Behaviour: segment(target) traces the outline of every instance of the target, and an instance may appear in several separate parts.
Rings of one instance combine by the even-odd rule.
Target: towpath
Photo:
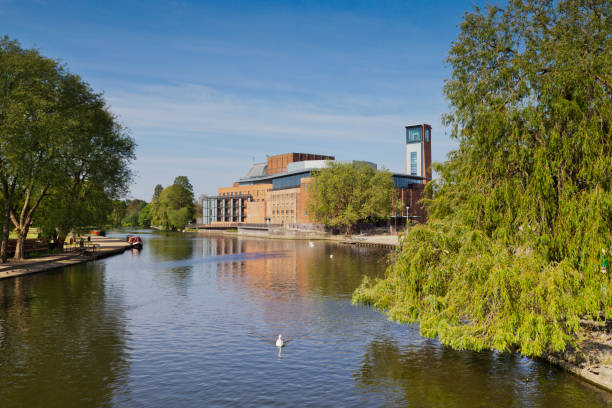
[[[67,252],[28,259],[21,261],[11,261],[5,264],[0,264],[0,279],[10,278],[40,272],[86,262],[96,259],[105,257],[123,252],[132,246],[128,243],[116,238],[103,237],[91,235],[91,241],[87,242],[87,247],[85,252],[73,247],[71,251]]]

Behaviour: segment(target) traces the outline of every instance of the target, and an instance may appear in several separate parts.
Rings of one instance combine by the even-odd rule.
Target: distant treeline
[[[167,230],[183,229],[188,224],[194,220],[194,215],[201,210],[200,204],[194,201],[193,187],[186,176],[177,176],[173,184],[165,188],[161,185],[156,185],[150,204],[140,199],[128,200],[116,200],[113,204],[113,210],[109,218],[109,223],[114,226],[151,227]]]

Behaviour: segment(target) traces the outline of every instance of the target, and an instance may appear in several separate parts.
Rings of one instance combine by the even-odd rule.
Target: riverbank
[[[122,253],[133,245],[119,239],[91,235],[91,240],[89,244],[94,246],[94,249],[83,252],[77,251],[67,252],[18,261],[11,260],[5,264],[0,264],[0,279],[12,278],[33,273],[37,273],[82,263],[109,256]]]
[[[329,241],[360,246],[376,246],[387,247],[391,249],[399,246],[401,234],[383,234],[365,235],[361,234],[347,235],[336,235],[320,232],[313,232],[298,230],[284,230],[282,234],[277,231],[272,233],[265,229],[259,230],[213,230],[199,229],[198,233],[204,235],[218,235],[235,236],[254,237],[270,239],[295,240],[324,241]]]
[[[581,335],[582,339],[575,348],[562,353],[553,354],[543,357],[548,361],[605,390],[612,392],[612,321],[601,322],[589,321],[585,321],[581,322],[582,331]]]

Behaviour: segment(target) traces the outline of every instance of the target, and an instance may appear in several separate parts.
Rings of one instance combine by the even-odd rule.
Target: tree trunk
[[[66,240],[67,233],[64,233],[60,228],[56,228],[56,244],[58,249],[63,252],[65,240]]]
[[[4,212],[2,236],[2,242],[0,246],[0,256],[3,264],[7,262],[8,254],[8,247],[10,230],[12,206],[15,188],[17,184],[17,180],[14,178],[10,184],[5,178],[2,178],[2,191],[4,198]]]
[[[64,245],[66,237],[64,236],[57,236],[57,241],[56,239],[57,247],[61,252],[63,252]]]
[[[50,186],[49,184],[44,187],[40,195],[28,211],[28,207],[34,182],[31,182],[24,199],[24,203],[18,220],[12,209],[11,210],[11,219],[16,228],[16,231],[18,236],[14,259],[17,260],[24,260],[24,254],[23,250],[28,231],[33,219],[33,215]]]
[[[22,260],[25,258],[24,247],[25,242],[29,228],[29,224],[28,224],[22,229],[18,229],[17,232],[17,240],[14,257],[14,260]]]
[[[3,222],[2,235],[2,240],[1,244],[0,253],[2,263],[6,263],[8,258],[8,247],[10,228],[10,199],[6,198],[5,201]]]

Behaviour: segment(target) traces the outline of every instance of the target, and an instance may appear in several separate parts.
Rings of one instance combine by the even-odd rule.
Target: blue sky
[[[226,186],[247,173],[252,161],[265,161],[266,154],[297,152],[331,154],[342,160],[369,160],[398,172],[404,171],[404,125],[424,123],[432,124],[432,153],[435,161],[443,161],[454,145],[439,120],[449,108],[441,90],[450,69],[443,63],[464,12],[473,10],[473,1],[215,1],[52,1],[0,0],[0,33],[19,40],[24,47],[36,47],[45,55],[63,61],[69,70],[82,76],[95,90],[104,92],[108,104],[138,143],[137,158],[133,165],[136,175],[130,197],[150,200],[155,184],[169,185],[177,175],[189,176],[196,194],[214,194],[218,186]]]

